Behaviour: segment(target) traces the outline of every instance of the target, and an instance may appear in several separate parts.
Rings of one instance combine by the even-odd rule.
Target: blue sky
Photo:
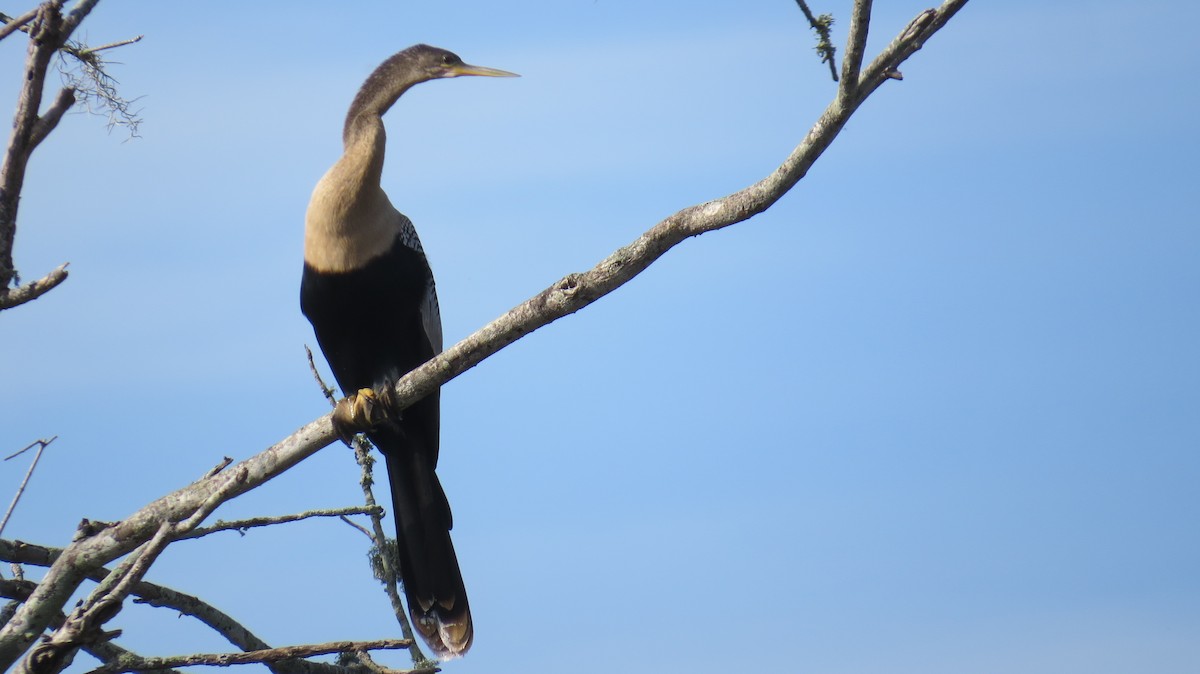
[[[1186,3],[974,1],[864,106],[807,178],[771,211],[733,228],[686,242],[616,294],[517,343],[444,388],[441,475],[456,512],[455,538],[477,620],[476,646],[449,672],[768,671],[805,672],[1193,672],[1200,668],[1200,350],[1200,235],[1195,204],[1199,53],[1191,33],[1200,11]],[[141,97],[142,138],[130,141],[87,114],[70,115],[33,158],[22,202],[16,264],[28,280],[70,260],[72,277],[51,295],[0,318],[0,448],[58,434],[5,536],[62,546],[81,517],[113,521],[202,474],[225,455],[244,459],[325,411],[302,354],[313,337],[297,306],[303,215],[311,187],[338,155],[343,112],[365,74],[391,53],[419,41],[453,49],[470,62],[521,72],[521,80],[464,79],[418,86],[390,114],[385,189],[418,226],[437,276],[449,344],[566,274],[589,267],[676,209],[743,188],[782,161],[834,93],[802,18],[791,0],[639,3],[590,0],[455,3],[207,3],[103,2],[84,26],[92,44],[146,33],[144,42],[113,54],[124,94]],[[366,573],[365,538],[340,522],[315,522],[177,544],[149,577],[223,607],[271,644],[396,636],[384,596]],[[216,515],[228,519],[358,503],[357,470],[349,452],[336,445]],[[116,621],[126,646],[148,655],[224,650],[222,641],[168,612],[130,606]],[[872,55],[926,4],[878,2]],[[14,97],[24,44],[0,42],[0,94]],[[0,465],[0,493],[11,494],[26,467]],[[847,17],[845,3],[814,8]]]

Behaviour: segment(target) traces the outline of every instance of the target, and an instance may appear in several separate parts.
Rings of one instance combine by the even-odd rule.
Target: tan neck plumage
[[[333,273],[351,271],[388,251],[403,228],[404,216],[394,209],[380,186],[386,140],[382,117],[406,90],[420,80],[407,65],[407,50],[387,60],[368,77],[350,106],[343,131],[344,154],[316,185],[306,214],[305,261],[317,271]]]
[[[360,121],[354,125],[355,134],[347,137],[344,154],[317,184],[311,197],[306,215],[305,242],[305,261],[317,271],[333,273],[354,270],[389,250],[400,230],[399,215],[390,203],[380,184],[386,138],[381,119],[375,116],[371,121]]]

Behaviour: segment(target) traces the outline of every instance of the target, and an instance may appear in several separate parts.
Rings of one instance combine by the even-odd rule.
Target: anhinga
[[[428,80],[467,75],[502,77],[516,74],[467,64],[452,52],[420,44],[389,57],[366,80],[349,108],[343,132],[344,154],[316,185],[307,210],[300,308],[312,324],[320,346],[346,398],[333,415],[340,431],[364,430],[385,457],[393,501],[392,515],[396,523],[400,572],[413,624],[439,656],[458,656],[471,647],[473,628],[463,582],[449,533],[453,523],[449,505],[435,472],[439,447],[439,392],[434,392],[398,414],[388,409],[387,397],[374,395],[370,389],[382,391],[442,350],[441,320],[431,270],[412,222],[393,207],[380,185],[385,147],[383,115],[409,87]]]

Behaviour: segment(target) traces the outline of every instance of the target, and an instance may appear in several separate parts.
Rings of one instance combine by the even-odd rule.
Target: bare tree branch
[[[408,670],[398,670],[385,667],[374,661],[366,651],[358,650],[341,654],[338,659],[339,664],[359,667],[376,674],[432,674],[442,670],[432,663],[427,666]]]
[[[375,538],[373,534],[361,525],[354,522],[348,518],[343,516],[340,519],[349,526],[359,531],[370,540],[373,545],[375,544]]]
[[[11,308],[34,300],[48,292],[66,280],[69,274],[67,270],[68,263],[64,263],[43,278],[33,282],[17,286],[6,291],[0,287],[0,310]]]
[[[96,47],[89,47],[81,43],[66,39],[58,49],[64,53],[72,56],[81,61],[91,60],[96,52],[122,47],[139,42],[144,39],[144,35],[138,35],[134,37],[121,40]],[[39,8],[36,8],[15,19],[0,11],[0,23],[4,24],[0,31],[0,40],[19,30],[27,33],[31,30],[25,25],[36,16]],[[78,25],[91,11],[99,0],[88,0],[80,3],[68,16],[63,25],[68,34],[73,32]],[[61,8],[63,2],[58,1],[53,3]]]
[[[853,97],[856,92],[869,29],[872,0],[855,0],[853,7],[847,42],[846,52],[843,62],[841,86],[840,87],[841,95],[847,98]]]
[[[130,109],[131,103],[116,93],[115,82],[104,70],[105,62],[98,52],[137,41],[140,37],[91,49],[69,41],[71,35],[99,0],[82,0],[64,17],[61,11],[65,0],[49,0],[16,19],[0,13],[0,40],[18,30],[29,33],[24,82],[19,97],[7,148],[0,163],[0,310],[12,308],[36,299],[63,282],[68,276],[64,265],[34,283],[11,288],[19,280],[12,255],[16,232],[19,201],[27,165],[33,151],[57,125],[67,110],[74,105],[78,94],[90,107],[93,101],[109,112],[109,123],[128,126],[132,135],[136,135],[138,119]],[[83,72],[82,77],[63,69],[64,76],[70,80],[43,115],[38,115],[44,90],[46,73],[52,56],[61,51],[70,54],[79,61]]]
[[[227,500],[266,482],[333,441],[335,437],[329,414],[304,427],[285,440],[233,468],[205,478],[155,501],[120,522],[104,528],[69,545],[48,570],[32,596],[0,630],[0,669],[11,667],[49,623],[53,613],[65,604],[89,573],[104,564],[130,552],[152,537],[163,521],[183,521],[200,511],[213,496]]]
[[[266,516],[228,522],[217,521],[213,526],[198,528],[187,534],[178,537],[174,540],[184,540],[193,539],[224,531],[236,531],[242,534],[248,529],[278,524],[294,522],[317,517],[340,517],[344,519],[348,515],[367,515],[382,514],[383,509],[378,506],[354,506],[342,508],[314,510],[293,514],[277,516]]]
[[[88,643],[81,645],[82,649],[103,663],[111,663],[131,659],[138,659],[142,657],[109,641],[101,641],[103,642]],[[160,674],[183,674],[177,670],[171,669],[158,670]]]
[[[84,57],[97,52],[134,44],[141,41],[145,35],[138,35],[134,37],[122,40],[95,47],[82,47],[77,55]]]
[[[211,477],[219,473],[233,463],[233,458],[226,456],[215,466],[206,473],[204,477],[207,478]]]
[[[16,457],[35,446],[39,447],[22,481],[19,486],[9,507],[0,523],[0,534],[2,534],[22,495],[46,447],[55,440],[57,440],[57,435],[48,439],[41,439],[31,443],[23,449],[5,458],[6,461]]]
[[[229,615],[193,595],[143,580],[135,585],[131,593],[135,602],[154,607],[169,609],[194,618],[219,634],[234,646],[244,651],[267,650],[270,646]],[[62,549],[0,539],[0,561],[46,567],[50,566],[64,553]],[[268,667],[279,674],[291,673],[302,674],[328,674],[344,671],[338,667],[329,664],[297,660],[272,663]],[[101,582],[114,573],[108,569],[100,568],[87,575],[90,580]],[[19,598],[23,602],[36,587],[31,583],[25,586],[25,594]],[[61,619],[50,626],[58,628],[66,618],[60,613]],[[103,662],[109,660],[96,654]],[[83,646],[90,652],[89,644]],[[12,596],[1,592],[0,596]]]
[[[683,209],[657,224],[629,245],[621,248],[587,272],[571,274],[402,378],[392,389],[392,397],[400,409],[406,407],[528,333],[579,310],[627,282],[684,239],[739,223],[767,209],[793,187],[828,147],[860,104],[957,12],[968,0],[946,0],[938,9],[925,10],[862,72],[853,97],[836,96],[793,152],[767,177],[732,195]],[[195,525],[217,505],[264,483],[337,439],[329,414],[304,426],[275,445],[228,470],[203,479],[159,499],[124,520],[69,545],[9,622],[0,629],[0,668],[11,667],[51,623],[54,613],[64,606],[90,571],[137,548],[155,536],[165,521]],[[42,643],[21,664],[25,665],[43,647]]]
[[[310,348],[306,345],[304,346],[310,370],[314,377],[324,396],[328,401],[332,407],[336,407],[337,402],[335,390],[324,382],[315,363],[313,354]]]
[[[372,650],[391,650],[409,648],[409,639],[382,639],[370,641],[343,641],[320,644],[292,646],[238,653],[202,654],[146,658],[132,658],[111,663],[93,670],[91,674],[120,674],[124,672],[155,670],[187,666],[204,665],[224,667],[234,665],[267,663],[328,654]],[[437,672],[437,668],[429,668],[422,672]]]
[[[63,626],[57,629],[50,638],[37,645],[26,659],[15,669],[20,674],[38,674],[60,671],[68,665],[87,634],[94,632],[118,613],[124,600],[141,580],[159,555],[172,540],[192,530],[218,506],[230,498],[229,493],[237,489],[237,482],[230,482],[208,496],[185,518],[162,520],[148,541],[140,546],[81,603],[71,612]],[[234,469],[233,474],[240,476],[244,470]],[[39,589],[47,583],[45,577]],[[68,556],[64,554],[59,561]]]
[[[82,644],[81,648],[102,662],[111,662],[122,657],[139,657],[129,651],[113,644],[108,639],[99,639]],[[0,580],[0,597],[10,598],[14,600],[10,605],[15,606],[26,600],[36,586],[33,582],[20,580],[16,581]],[[56,628],[62,625],[67,617],[59,611],[50,627]],[[162,670],[162,674],[181,674],[174,670]]]
[[[5,24],[0,30],[0,41],[19,30],[27,30],[26,25],[36,17],[39,8],[35,8],[30,10],[23,15],[15,19],[5,14],[0,13],[0,21]]]
[[[27,27],[30,37],[26,60],[24,84],[20,94],[7,149],[0,163],[0,299],[9,293],[9,287],[16,273],[13,265],[12,248],[16,230],[17,208],[28,160],[35,145],[33,141],[35,125],[39,122],[38,112],[42,96],[46,72],[50,59],[69,34],[63,32],[63,19],[60,13],[61,3],[50,1],[39,6],[36,16]]]
[[[67,38],[91,12],[99,0],[79,0],[66,17],[64,23],[64,27]],[[62,0],[56,0],[61,8]]]
[[[57,125],[62,117],[76,101],[73,87],[62,88],[55,100],[42,116],[36,121],[31,131],[30,140],[31,147],[37,147]]]
[[[832,45],[831,31],[834,21],[833,16],[829,14],[814,15],[805,0],[795,0],[808,21],[812,29],[817,33],[818,43],[815,49],[820,58],[821,62],[828,64],[833,81],[838,83],[839,79],[836,64],[836,48]]]

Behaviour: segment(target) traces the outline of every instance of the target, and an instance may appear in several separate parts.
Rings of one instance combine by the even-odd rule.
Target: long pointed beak
[[[518,74],[498,69],[462,63],[453,67],[453,72],[455,76],[476,76],[499,77],[521,77]]]

